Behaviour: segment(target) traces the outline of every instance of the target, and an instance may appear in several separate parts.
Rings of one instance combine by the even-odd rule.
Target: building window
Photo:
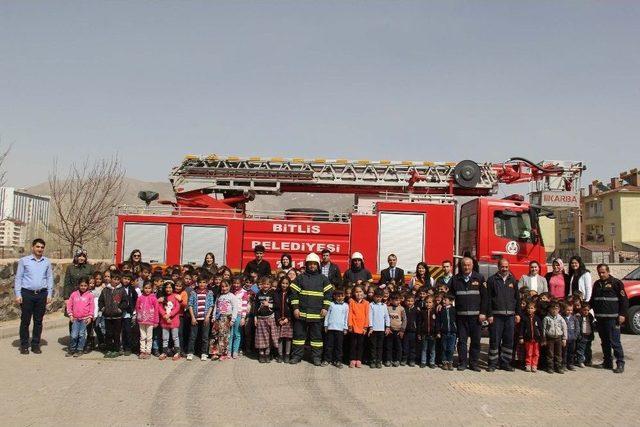
[[[614,199],[612,198],[610,199],[609,200],[609,209],[611,212],[614,208]]]
[[[616,234],[616,230],[615,223],[611,223],[610,226],[610,232],[611,236],[615,236]]]

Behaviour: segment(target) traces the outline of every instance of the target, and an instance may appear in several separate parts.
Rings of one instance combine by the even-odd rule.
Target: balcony
[[[604,235],[600,234],[595,234],[597,235],[587,235],[585,239],[587,243],[588,242],[599,243],[604,243],[605,239],[604,240]]]

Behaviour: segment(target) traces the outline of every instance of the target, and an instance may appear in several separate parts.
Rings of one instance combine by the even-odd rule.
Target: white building
[[[30,194],[11,187],[0,187],[0,220],[11,219],[21,222],[27,225],[43,225],[48,229],[49,221],[49,215],[50,197]]]
[[[26,229],[25,224],[17,220],[9,219],[2,219],[0,222],[0,247],[5,248],[19,248],[23,246],[25,242]]]

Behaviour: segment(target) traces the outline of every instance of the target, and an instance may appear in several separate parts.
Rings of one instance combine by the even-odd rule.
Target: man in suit
[[[388,283],[393,279],[397,285],[405,285],[404,274],[404,270],[398,267],[397,266],[397,256],[394,254],[390,254],[388,257],[388,261],[389,267],[382,270],[380,277],[379,285],[383,285]]]

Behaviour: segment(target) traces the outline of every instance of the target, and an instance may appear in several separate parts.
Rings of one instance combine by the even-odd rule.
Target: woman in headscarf
[[[552,271],[546,274],[545,278],[548,284],[549,292],[552,296],[559,299],[563,299],[567,294],[569,286],[569,276],[565,273],[563,259],[557,258],[552,261]]]
[[[64,307],[64,315],[68,316],[66,309],[67,305],[67,301],[70,297],[72,293],[76,290],[81,279],[87,279],[91,278],[94,272],[94,266],[88,263],[88,257],[86,249],[77,249],[74,255],[73,263],[67,267],[64,277],[63,292],[63,298],[65,302]],[[69,334],[71,334],[72,321],[69,321]]]
[[[289,272],[292,268],[294,268],[291,255],[287,253],[284,253],[281,257],[280,263],[280,267],[279,271],[281,271],[285,273],[285,274]]]

